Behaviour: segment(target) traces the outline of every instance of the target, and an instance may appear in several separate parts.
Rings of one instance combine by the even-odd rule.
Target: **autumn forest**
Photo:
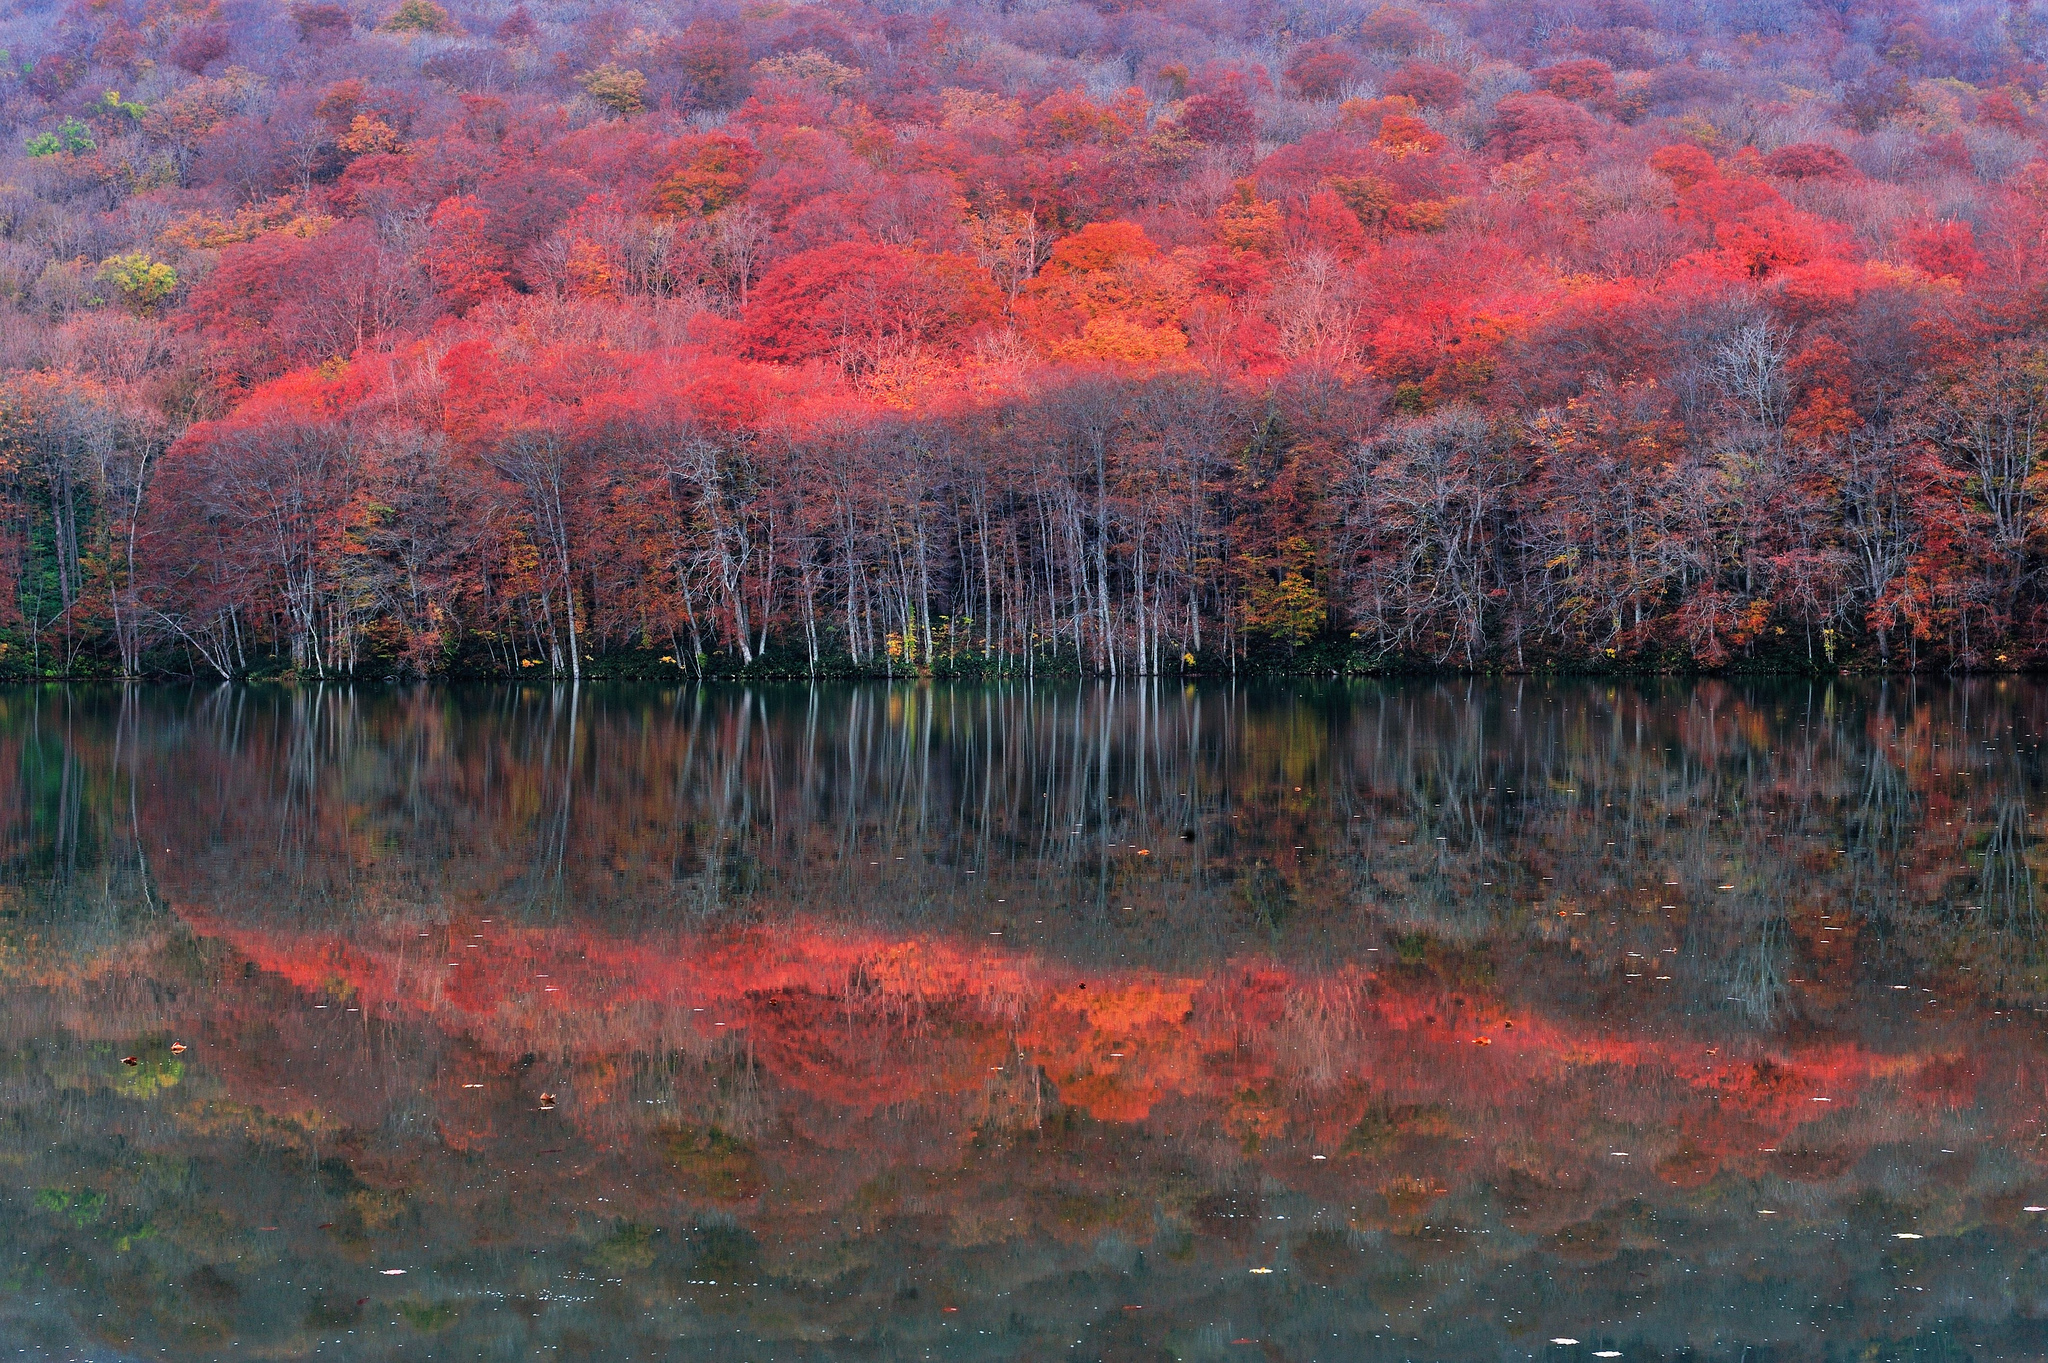
[[[0,25],[0,670],[13,677],[1091,675],[1452,669],[2016,669],[2048,663],[2048,158],[2048,20],[2033,8],[1894,0],[1558,0],[1557,4],[1238,0],[601,4],[412,0],[13,0]]]

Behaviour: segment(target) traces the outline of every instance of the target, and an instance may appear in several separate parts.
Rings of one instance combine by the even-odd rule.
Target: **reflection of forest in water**
[[[2047,688],[2031,683],[1658,686],[1512,681],[1266,690],[1224,687],[30,691],[0,694],[0,744],[13,771],[0,890],[0,1153],[0,1228],[25,1251],[0,1275],[0,1338],[198,1357],[233,1348],[368,1358],[569,1356],[1127,1358],[1495,1357],[1566,1336],[1632,1356],[2038,1356],[2048,1304],[2048,1172],[2039,1167],[2047,978],[2036,900]]]

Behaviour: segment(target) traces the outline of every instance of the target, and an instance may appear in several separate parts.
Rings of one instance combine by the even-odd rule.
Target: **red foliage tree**
[[[1589,58],[1580,58],[1541,68],[1531,73],[1538,88],[1562,99],[1604,106],[1613,99],[1616,89],[1614,71],[1605,61]]]
[[[762,159],[751,143],[720,132],[683,139],[676,149],[671,166],[656,182],[653,192],[657,205],[668,212],[700,216],[715,212],[739,199]]]
[[[1985,260],[1977,248],[1973,231],[1967,222],[1947,221],[1913,228],[1904,237],[1901,243],[1908,260],[1930,276],[1965,282],[1974,278],[1985,269]]]
[[[315,236],[277,230],[225,250],[215,271],[194,288],[181,322],[204,338],[221,381],[237,387],[276,377],[291,368],[351,356],[392,326],[411,319],[415,305],[410,272],[387,251],[367,224],[352,221]]]
[[[1837,25],[1768,24],[1711,52],[1637,0],[1605,0],[1556,22],[1503,7],[1379,8],[1348,21],[1267,10],[898,14],[866,9],[468,16],[459,42],[427,4],[373,13],[308,3],[282,17],[247,7],[72,8],[34,49],[8,109],[22,153],[0,308],[26,371],[63,374],[149,421],[99,423],[85,454],[0,454],[0,544],[59,545],[61,610],[88,658],[140,658],[132,599],[77,583],[116,559],[80,549],[127,496],[64,497],[66,470],[154,467],[142,434],[209,419],[152,496],[163,591],[207,577],[229,616],[181,600],[153,641],[178,666],[227,618],[281,665],[562,670],[649,653],[690,669],[787,667],[930,668],[1231,666],[1259,653],[1349,663],[1404,655],[1482,666],[1585,658],[1809,665],[1816,631],[1857,659],[2006,664],[2048,654],[2048,541],[2033,512],[1991,515],[1981,469],[1963,462],[1956,393],[2004,403],[2021,379],[1958,378],[2001,346],[2037,338],[2048,275],[2048,172],[2033,157],[2035,76],[2007,48],[1957,43],[1953,24],[1849,4]],[[317,629],[240,543],[260,522],[210,501],[191,469],[265,439],[348,447],[346,495],[324,502]],[[591,83],[644,90],[631,117],[592,117]],[[0,668],[43,619],[0,620]],[[299,427],[275,410],[287,391],[328,413]],[[1449,506],[1483,520],[1467,541],[1443,537]],[[1284,80],[1239,55],[1285,53]],[[1362,445],[1389,482],[1353,478]],[[1789,118],[1805,140],[1758,151]],[[1841,90],[1790,109],[1786,90]]]
[[[984,273],[970,260],[955,256],[924,256],[898,248],[863,242],[851,242],[799,253],[772,266],[751,295],[743,322],[746,350],[751,357],[788,363],[827,359],[851,376],[870,374],[893,363],[917,360],[929,348],[949,349],[961,343],[972,328],[993,318],[1000,310],[1000,298]]]
[[[1212,88],[1191,96],[1183,105],[1181,122],[1190,135],[1203,142],[1222,144],[1248,143],[1256,134],[1256,116],[1249,99],[1244,78],[1234,73],[1220,81]]]
[[[1580,107],[1554,95],[1541,93],[1507,95],[1496,104],[1491,136],[1506,156],[1516,157],[1538,150],[1556,148],[1584,150],[1598,133],[1595,121]]]
[[[1426,62],[1409,62],[1397,69],[1382,85],[1386,94],[1409,97],[1424,109],[1440,109],[1453,107],[1464,98],[1466,87],[1465,78],[1454,69]]]
[[[1357,76],[1361,68],[1356,57],[1330,40],[1302,45],[1291,57],[1286,69],[1286,76],[1303,95],[1316,99],[1333,99]]]
[[[1763,167],[1771,175],[1789,179],[1853,179],[1856,174],[1853,164],[1836,148],[1821,143],[1801,142],[1779,147],[1763,157]]]

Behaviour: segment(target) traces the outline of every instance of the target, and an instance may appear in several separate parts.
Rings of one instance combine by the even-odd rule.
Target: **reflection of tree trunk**
[[[1733,959],[1729,986],[1732,997],[1751,1019],[1761,1025],[1773,1022],[1781,1008],[1787,984],[1783,961],[1787,932],[1786,920],[1775,915],[1762,921]]]
[[[1979,897],[1988,910],[1995,913],[2001,931],[2015,931],[2031,936],[2038,930],[2034,877],[2026,858],[2028,813],[2023,802],[2010,799],[1994,800],[1989,814],[1991,826],[1983,850],[1983,864],[1979,874]]]
[[[567,695],[568,723],[554,838],[552,878],[557,889],[561,889],[571,831],[571,819],[577,770],[577,746],[580,703],[580,686],[573,683]],[[563,699],[558,689],[554,699],[555,709],[560,710]]]
[[[2001,993],[2030,993],[2039,988],[2030,964],[2040,949],[2042,930],[2036,899],[2034,870],[2026,858],[2029,844],[2028,817],[2024,798],[1995,798],[1986,814],[1990,825],[1984,837],[1975,904],[1965,907],[1956,931],[1960,937],[1980,943],[1992,969],[1980,983]]]

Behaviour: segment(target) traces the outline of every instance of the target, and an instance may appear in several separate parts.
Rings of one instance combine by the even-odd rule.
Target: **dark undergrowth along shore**
[[[964,651],[880,668],[841,652],[812,658],[802,647],[773,647],[749,661],[725,652],[685,660],[650,649],[621,649],[585,657],[578,677],[544,659],[529,659],[516,673],[475,654],[451,658],[444,667],[424,672],[407,660],[368,658],[351,670],[296,670],[285,655],[251,656],[246,667],[224,676],[194,658],[167,652],[146,658],[139,674],[124,677],[113,659],[81,658],[68,670],[37,670],[14,649],[0,654],[0,683],[20,684],[51,681],[444,682],[912,681],[1146,680],[1517,677],[1783,677],[1949,675],[2014,675],[2044,670],[2028,651],[2029,662],[1965,668],[1908,653],[1887,659],[1870,650],[1835,649],[1833,658],[1790,648],[1765,649],[1712,666],[1678,652],[1621,658],[1536,656],[1489,658],[1468,666],[1428,658],[1366,652],[1345,639],[1294,648],[1252,648],[1236,654],[1185,655],[1158,668],[1079,666],[1071,650],[1032,658]]]

